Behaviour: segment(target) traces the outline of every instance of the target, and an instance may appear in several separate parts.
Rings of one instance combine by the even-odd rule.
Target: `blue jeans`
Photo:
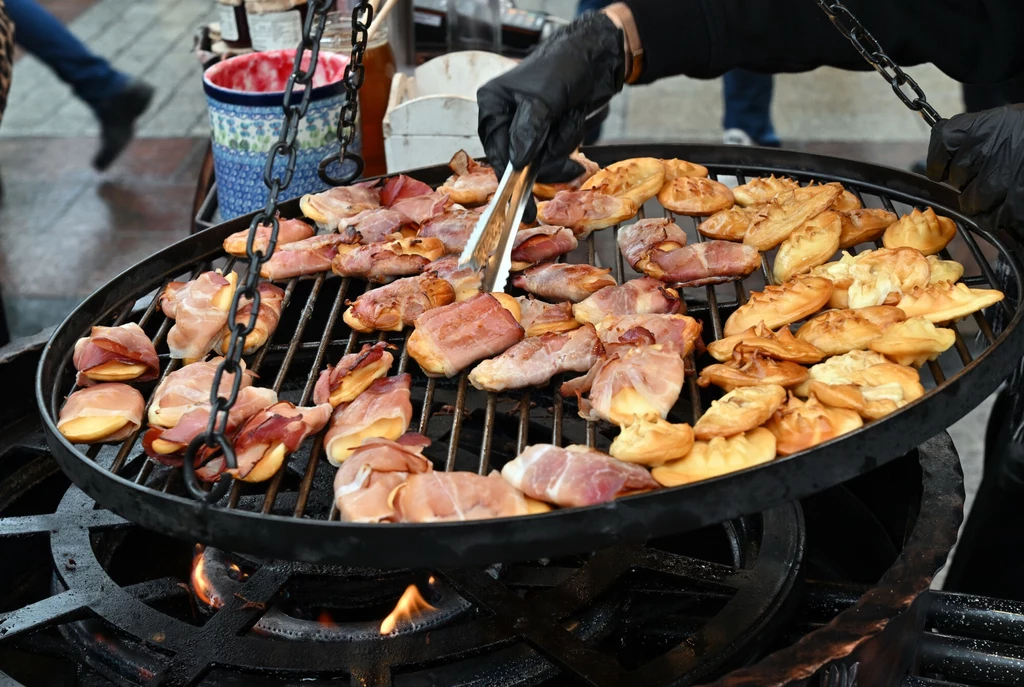
[[[5,0],[6,10],[15,25],[15,42],[53,70],[59,78],[71,86],[77,96],[97,112],[102,111],[112,98],[122,92],[129,83],[129,77],[113,68],[107,60],[93,53],[53,16],[34,0]]]

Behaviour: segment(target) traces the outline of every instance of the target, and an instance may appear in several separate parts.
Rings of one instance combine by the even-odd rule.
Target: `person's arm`
[[[824,66],[858,70],[870,68],[848,40],[840,34],[813,0],[624,0],[632,14],[643,49],[644,68],[637,83],[647,83],[669,76],[683,74],[700,78],[716,77],[735,67],[763,73],[801,72]],[[1024,45],[1018,35],[1024,23],[1024,3],[1019,0],[845,0],[845,4],[896,63],[905,66],[929,62],[953,78],[964,83],[998,83],[1024,73]]]

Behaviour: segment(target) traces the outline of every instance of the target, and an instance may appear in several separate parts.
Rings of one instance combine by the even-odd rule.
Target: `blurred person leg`
[[[153,95],[152,87],[114,69],[108,61],[92,52],[54,17],[34,0],[6,0],[7,11],[15,26],[15,42],[52,69],[59,78],[71,86],[77,97],[90,106],[101,124],[101,143],[92,165],[100,170],[107,168],[120,154],[133,138],[135,121],[148,107]]]
[[[770,113],[773,90],[773,79],[771,75],[760,74],[742,69],[735,69],[726,73],[723,77],[724,116],[723,121],[723,142],[727,144],[779,147],[780,143],[773,126]]]

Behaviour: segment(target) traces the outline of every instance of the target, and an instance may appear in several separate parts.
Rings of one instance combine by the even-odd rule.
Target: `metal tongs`
[[[536,178],[533,163],[528,164],[521,170],[514,170],[510,162],[504,172],[493,200],[480,217],[459,259],[459,266],[469,266],[476,270],[484,270],[481,288],[482,292],[503,292],[510,273],[512,250],[515,236],[523,216],[527,202]]]

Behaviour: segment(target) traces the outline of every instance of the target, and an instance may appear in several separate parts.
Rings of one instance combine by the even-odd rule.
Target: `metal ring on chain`
[[[358,155],[347,150],[343,153],[335,153],[323,159],[318,166],[318,176],[327,184],[333,186],[347,185],[362,174],[365,164],[362,158]],[[349,162],[354,163],[355,167],[351,172],[338,177],[332,177],[327,170],[330,165],[336,162],[340,165],[338,166],[344,168],[345,162]],[[344,158],[340,157],[344,154]]]

